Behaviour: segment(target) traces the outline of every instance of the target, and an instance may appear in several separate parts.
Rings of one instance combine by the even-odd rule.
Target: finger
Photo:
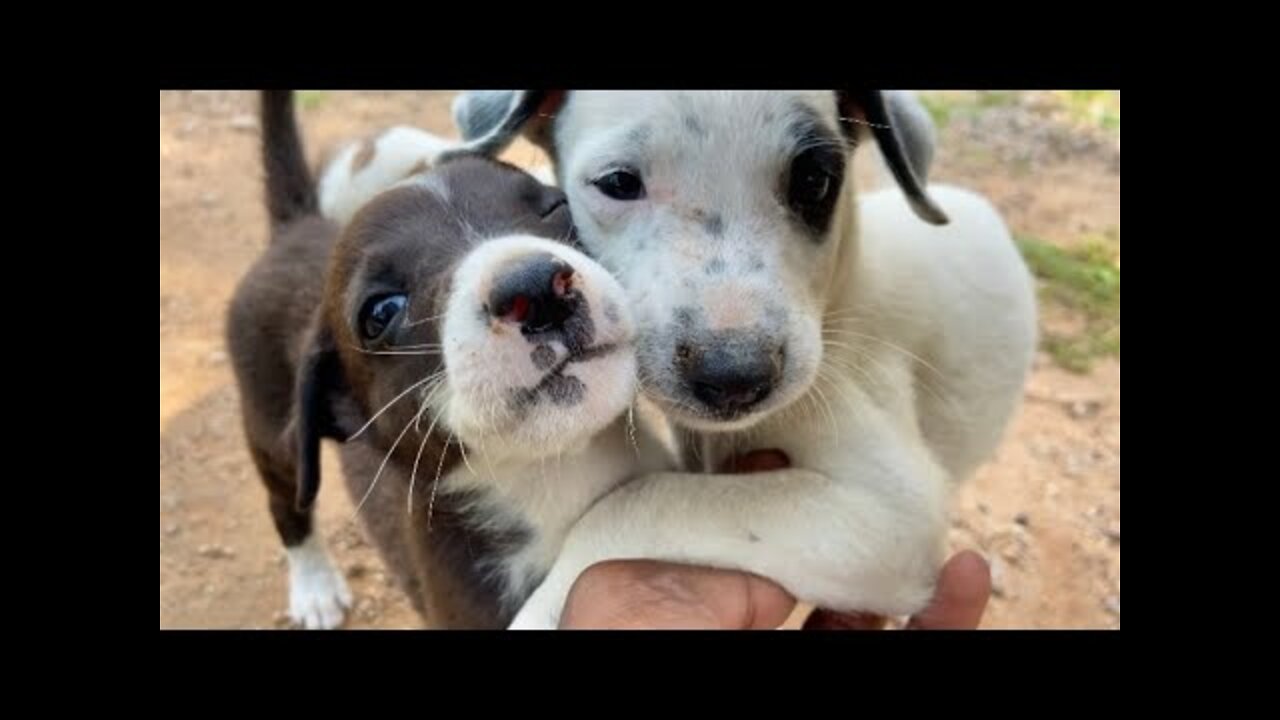
[[[746,573],[643,560],[623,560],[598,564],[584,572],[572,590],[560,627],[607,629],[773,629],[785,622],[795,605],[795,600],[779,586],[763,578]]]
[[[934,598],[926,609],[911,619],[907,626],[910,629],[977,629],[991,593],[991,579],[989,566],[984,558],[974,551],[963,551],[950,559],[941,570]]]

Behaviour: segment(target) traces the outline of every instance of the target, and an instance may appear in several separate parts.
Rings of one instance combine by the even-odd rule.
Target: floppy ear
[[[920,182],[927,185],[936,143],[936,127],[930,114],[914,93],[909,91],[894,90],[881,92],[892,124],[901,142],[909,163]]]
[[[551,118],[564,102],[566,90],[513,90],[501,91],[465,91],[453,101],[452,114],[464,141],[462,145],[447,152],[445,156],[460,154],[480,154],[493,157],[501,153],[523,132],[526,138],[551,154]]]
[[[949,222],[948,218],[927,193],[925,187],[935,142],[935,129],[931,118],[912,92],[900,91],[849,91],[836,91],[842,127],[851,139],[865,134],[864,127],[869,127],[894,178],[905,194],[914,212],[925,221],[938,226]]]
[[[296,506],[299,512],[308,510],[314,503],[320,487],[320,442],[325,437],[344,439],[335,418],[335,400],[343,384],[340,363],[333,341],[327,330],[321,329],[314,333],[299,370],[295,396],[294,439],[297,453]]]

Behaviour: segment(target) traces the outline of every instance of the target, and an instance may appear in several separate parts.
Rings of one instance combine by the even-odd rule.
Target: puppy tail
[[[261,150],[265,176],[266,203],[272,224],[279,225],[302,216],[319,212],[316,189],[308,168],[295,116],[293,90],[266,90],[261,92],[260,111],[262,142]]]

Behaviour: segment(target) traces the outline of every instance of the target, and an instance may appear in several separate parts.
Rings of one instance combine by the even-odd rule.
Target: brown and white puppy
[[[372,538],[420,613],[437,627],[503,627],[550,566],[569,527],[591,502],[634,471],[625,418],[636,388],[633,328],[622,290],[609,274],[573,247],[573,229],[563,193],[500,161],[461,156],[375,195],[342,227],[320,215],[316,190],[304,160],[289,92],[266,92],[262,99],[263,156],[272,233],[270,246],[240,284],[229,311],[228,334],[249,448],[269,494],[270,508],[290,565],[290,615],[305,628],[337,627],[351,603],[350,593],[313,529],[312,508],[319,488],[321,439],[339,439],[347,487]]]

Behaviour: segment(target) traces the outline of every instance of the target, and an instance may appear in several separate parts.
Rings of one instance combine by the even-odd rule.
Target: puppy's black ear
[[[310,509],[314,503],[320,487],[320,442],[325,437],[343,439],[335,421],[334,409],[336,396],[342,386],[341,365],[332,339],[326,330],[321,329],[314,334],[299,370],[295,398],[294,439],[297,451],[296,507],[300,512]]]
[[[879,91],[846,90],[837,92],[842,127],[847,136],[855,139],[865,134],[864,128],[869,128],[896,182],[906,195],[914,212],[927,222],[937,225],[949,223],[947,216],[928,195],[925,188],[935,142],[935,129],[931,118],[913,93],[902,91]]]
[[[503,152],[520,133],[548,153],[552,153],[551,142],[551,120],[562,105],[566,97],[566,90],[519,90],[497,91],[465,91],[455,99],[452,108],[453,117],[462,135],[463,145],[444,154],[443,158],[457,154],[479,154],[494,157]]]

